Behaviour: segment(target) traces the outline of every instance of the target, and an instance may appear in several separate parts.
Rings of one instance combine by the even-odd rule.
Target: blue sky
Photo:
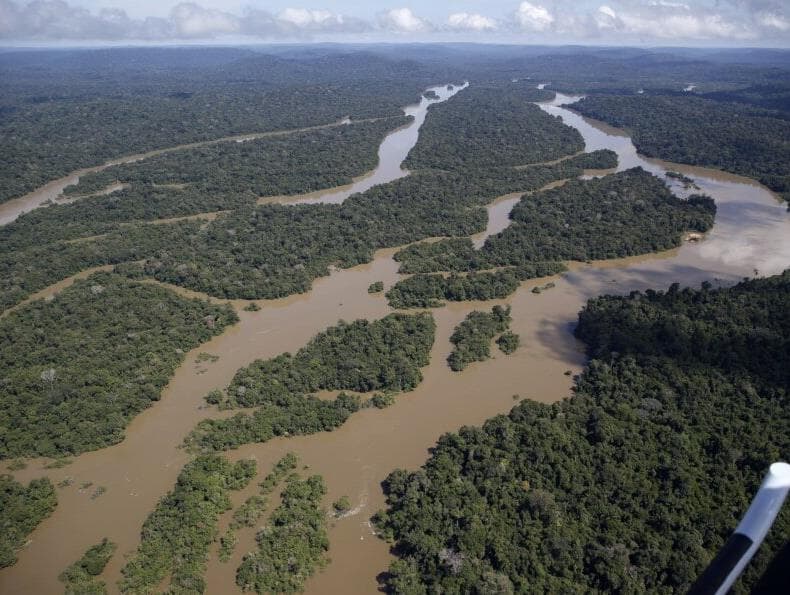
[[[76,44],[81,43],[203,43],[323,41],[464,41],[547,44],[733,46],[790,47],[790,0],[457,0],[408,3],[401,0],[193,0],[0,0],[0,43]]]

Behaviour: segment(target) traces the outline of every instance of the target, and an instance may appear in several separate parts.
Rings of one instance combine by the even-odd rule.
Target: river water
[[[316,191],[299,195],[268,197],[260,200],[261,203],[268,202],[283,204],[339,204],[351,195],[363,192],[376,185],[386,183],[408,175],[409,171],[402,168],[402,164],[417,141],[420,129],[431,105],[445,101],[468,86],[468,82],[460,86],[437,86],[429,88],[418,103],[404,108],[404,115],[413,117],[412,121],[399,129],[388,134],[382,142],[378,151],[379,163],[374,170],[358,178],[351,184],[337,188]]]
[[[379,484],[395,467],[417,469],[425,460],[439,435],[508,411],[520,397],[551,403],[567,396],[573,379],[564,372],[578,373],[584,364],[584,354],[571,332],[578,312],[588,298],[605,292],[621,293],[648,287],[663,288],[675,281],[695,285],[704,280],[732,281],[746,275],[774,273],[790,265],[790,215],[769,191],[753,181],[711,170],[640,159],[626,134],[579,116],[558,105],[572,99],[561,96],[542,108],[581,130],[588,149],[609,148],[619,152],[621,169],[637,165],[659,174],[668,168],[693,178],[703,191],[714,197],[719,208],[715,227],[701,240],[661,254],[588,264],[572,263],[570,272],[554,278],[557,287],[537,295],[529,290],[547,279],[527,281],[508,300],[453,304],[433,311],[438,331],[423,381],[415,391],[397,396],[395,404],[384,410],[363,410],[334,432],[291,438],[281,438],[228,453],[229,458],[256,457],[262,475],[285,451],[295,451],[310,473],[321,473],[328,484],[327,504],[347,494],[357,513],[331,522],[331,563],[308,582],[308,593],[376,593],[376,575],[386,569],[391,559],[387,544],[373,535],[367,519],[385,503]],[[278,300],[260,301],[260,312],[244,312],[245,301],[231,302],[239,313],[240,323],[187,355],[157,404],[133,419],[121,444],[77,457],[70,466],[43,471],[44,460],[29,460],[27,469],[12,473],[23,482],[46,474],[56,483],[71,476],[74,485],[58,490],[59,504],[54,514],[38,526],[15,566],[0,571],[1,594],[61,593],[56,575],[104,536],[120,544],[103,577],[113,593],[125,556],[137,547],[141,525],[160,497],[171,488],[188,457],[178,446],[198,421],[217,413],[202,407],[202,396],[211,389],[227,386],[236,370],[254,360],[296,350],[318,332],[342,319],[379,318],[391,311],[383,294],[367,294],[368,284],[381,279],[387,289],[400,278],[392,250],[383,250],[368,264],[337,272],[316,281],[310,293]],[[472,309],[489,309],[498,302],[512,305],[513,331],[521,335],[522,347],[510,357],[496,352],[491,360],[470,365],[463,373],[453,373],[446,364],[452,330]],[[241,531],[235,555],[229,564],[219,563],[213,547],[206,576],[208,593],[237,593],[233,576],[243,554],[254,549],[254,530]],[[508,219],[502,215],[516,198],[508,195],[491,208],[502,205],[493,232],[505,227]],[[107,493],[94,500],[78,486],[87,481],[107,487]],[[196,363],[197,353],[204,351],[221,356],[216,363]],[[246,490],[231,495],[236,505],[256,489],[256,480]]]

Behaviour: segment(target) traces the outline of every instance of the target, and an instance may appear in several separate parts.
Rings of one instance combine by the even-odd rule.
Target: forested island
[[[168,576],[171,590],[183,592],[202,593],[206,590],[203,575],[209,548],[217,537],[217,522],[219,515],[232,508],[228,492],[244,488],[256,474],[255,461],[245,460],[232,464],[222,457],[214,455],[201,455],[183,467],[174,489],[162,498],[143,525],[140,544],[135,554],[122,569],[123,578],[119,584],[122,593],[144,593],[152,591]]]
[[[21,456],[65,456],[114,444],[123,439],[125,427],[134,416],[157,400],[176,367],[184,360],[184,354],[237,321],[237,316],[231,308],[183,298],[164,288],[130,281],[114,274],[97,273],[86,279],[77,281],[50,300],[37,300],[0,319],[0,367],[3,371],[0,399],[0,459]]]
[[[519,337],[508,330],[512,320],[510,307],[504,307],[498,305],[493,307],[491,313],[476,311],[470,312],[466,317],[455,329],[450,338],[454,348],[447,360],[450,367],[453,371],[463,371],[469,363],[476,361],[484,361],[490,357],[491,342],[498,334],[497,343],[505,354],[513,353],[518,346]]]
[[[244,443],[264,442],[275,436],[308,434],[331,430],[341,425],[362,406],[361,398],[342,392],[334,399],[321,399],[310,393],[320,390],[347,390],[363,393],[375,391],[397,392],[413,389],[422,379],[420,368],[429,364],[429,353],[434,341],[435,324],[430,314],[393,314],[373,322],[359,320],[351,323],[341,322],[316,336],[293,356],[287,353],[266,361],[259,360],[238,371],[224,393],[211,393],[207,400],[224,408],[258,407],[253,413],[241,413],[229,418],[204,420],[188,437],[186,443],[190,448],[201,451],[218,451],[236,448]]]
[[[385,482],[388,508],[377,516],[378,527],[393,541],[398,558],[386,576],[386,589],[399,593],[454,592],[685,592],[734,529],[770,463],[790,456],[788,391],[790,376],[785,363],[790,356],[790,271],[778,276],[745,281],[731,288],[671,289],[592,299],[580,315],[576,335],[586,343],[591,360],[568,399],[550,406],[525,400],[508,414],[491,419],[481,428],[469,427],[441,437],[425,467],[415,472],[395,471]],[[749,593],[790,530],[790,510],[785,508],[760,551],[736,586],[735,593]]]

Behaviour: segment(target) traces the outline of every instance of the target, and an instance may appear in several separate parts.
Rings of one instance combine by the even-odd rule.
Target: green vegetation
[[[565,265],[559,262],[537,262],[520,266],[501,269],[496,271],[476,272],[462,275],[452,274],[446,277],[440,274],[422,274],[414,275],[396,283],[386,294],[390,305],[395,308],[414,308],[437,307],[443,305],[443,300],[455,301],[501,299],[513,293],[524,280],[558,274],[566,270]]]
[[[227,450],[249,442],[264,442],[275,436],[307,434],[335,429],[362,406],[359,397],[341,393],[333,400],[320,399],[307,393],[319,390],[353,390],[361,393],[379,390],[399,391],[412,389],[423,379],[419,368],[428,364],[429,353],[434,340],[435,323],[429,314],[392,314],[373,322],[359,320],[352,323],[341,322],[316,336],[294,356],[286,353],[269,360],[258,360],[237,372],[220,406],[224,408],[259,406],[252,414],[240,413],[231,418],[203,420],[185,441],[189,447],[202,451]]]
[[[136,283],[108,273],[97,273],[66,288],[52,299],[35,301],[11,313],[0,321],[0,368],[3,372],[0,408],[0,458],[19,456],[58,456],[76,454],[114,444],[122,440],[124,428],[134,416],[157,400],[175,368],[183,361],[183,352],[198,346],[238,319],[231,308],[183,298],[166,289],[149,284]]]
[[[59,576],[59,580],[65,584],[65,595],[103,595],[107,593],[106,584],[102,581],[96,579],[103,571],[116,549],[117,545],[105,538],[100,543],[89,548],[81,558],[70,566]]]
[[[232,530],[228,530],[224,535],[220,537],[220,542],[218,558],[221,562],[225,563],[229,561],[238,542],[238,539],[236,535]]]
[[[277,56],[237,49],[194,50],[152,48],[111,50],[101,58],[102,51],[73,51],[61,57],[51,52],[18,54],[0,64],[5,84],[0,100],[3,111],[0,135],[5,141],[0,149],[0,202],[19,196],[71,171],[125,155],[231,135],[291,129],[330,123],[346,117],[357,119],[381,116],[399,116],[403,105],[414,103],[426,86],[450,75],[396,56],[380,57],[365,53],[325,55]]]
[[[246,311],[253,312],[260,311],[261,307],[256,303],[258,302],[251,302],[243,308]]]
[[[387,586],[394,592],[460,592],[669,593],[686,591],[734,528],[771,462],[790,457],[788,392],[790,380],[790,270],[779,276],[744,282],[731,288],[713,290],[707,283],[699,290],[671,288],[665,293],[652,291],[591,300],[580,316],[576,334],[587,343],[591,360],[569,399],[551,406],[524,400],[508,414],[491,419],[481,428],[468,428],[441,437],[426,465],[418,472],[395,471],[386,481],[388,509],[376,518],[385,535],[395,539],[400,560],[391,566]],[[784,509],[760,551],[734,589],[736,593],[748,593],[790,532],[790,510]]]
[[[395,394],[388,392],[386,393],[377,393],[374,395],[363,404],[363,407],[374,407],[379,409],[383,409],[388,407],[394,404],[395,398]]]
[[[429,363],[428,357],[434,338],[435,323],[429,314],[410,315],[391,314],[377,321],[358,320],[351,323],[342,321],[315,336],[293,356],[289,352],[269,360],[258,360],[237,372],[227,391],[227,399],[220,406],[224,408],[246,407],[275,402],[292,394],[304,394],[320,390],[350,390],[358,392],[368,392],[376,390],[411,390],[423,379],[419,369]]]
[[[384,288],[384,283],[381,281],[377,281],[369,285],[367,292],[372,294],[382,292]]]
[[[54,487],[48,478],[37,479],[30,482],[27,488],[15,481],[12,476],[0,473],[0,568],[12,565],[16,562],[15,552],[23,546],[28,536],[42,520],[49,516],[54,510],[57,504],[57,498]]]
[[[446,101],[431,106],[417,143],[405,161],[405,166],[411,169],[463,170],[471,167],[476,168],[512,166],[549,161],[582,151],[585,145],[579,131],[564,125],[560,119],[549,115],[531,102],[552,97],[553,93],[512,84],[496,85],[482,83],[472,85]]]
[[[327,491],[321,476],[312,476],[305,480],[294,477],[289,478],[281,497],[283,501],[270,518],[271,526],[260,531],[256,538],[258,549],[245,557],[236,574],[236,583],[245,591],[253,590],[258,593],[285,593],[302,592],[306,579],[327,562],[326,552],[330,546],[326,531],[326,516],[321,507],[321,500]]]
[[[409,122],[406,117],[391,117],[384,119],[249,140],[224,142],[201,147],[168,152],[137,162],[115,166],[81,177],[78,183],[65,189],[66,194],[82,195],[100,191],[116,182],[131,184],[132,190],[121,202],[135,202],[135,198],[157,186],[178,187],[178,193],[188,189],[205,196],[244,194],[252,197],[297,194],[352,183],[352,178],[375,168],[377,161],[377,150],[386,133]],[[94,208],[108,202],[105,198],[94,203]],[[220,210],[209,205],[201,211]],[[180,200],[175,204],[184,205],[190,201]],[[125,209],[136,207],[132,204]]]
[[[265,510],[267,499],[259,495],[252,495],[241,505],[233,513],[233,519],[230,525],[231,530],[238,529],[244,527],[253,527]]]
[[[246,527],[254,527],[264,512],[268,503],[268,497],[287,474],[295,468],[298,460],[294,453],[288,453],[275,464],[272,470],[259,485],[261,494],[251,496],[233,512],[232,520],[227,531],[220,539],[219,558],[220,562],[229,562],[238,540],[234,531]]]
[[[402,272],[458,271],[487,269],[499,266],[514,266],[536,261],[609,259],[665,250],[680,245],[683,231],[707,231],[712,226],[716,209],[711,198],[695,195],[685,200],[675,197],[661,180],[640,168],[634,169],[588,180],[571,180],[561,187],[525,196],[513,209],[510,215],[512,222],[504,231],[488,238],[481,250],[476,250],[471,241],[465,238],[411,246],[397,253]]]
[[[135,554],[122,569],[123,578],[118,584],[123,593],[148,593],[154,589],[169,575],[171,590],[181,592],[203,593],[206,587],[202,576],[206,566],[206,559],[210,545],[217,537],[217,523],[219,515],[231,508],[228,491],[242,489],[256,473],[254,461],[245,460],[232,464],[222,457],[214,455],[202,455],[185,466],[180,473],[174,490],[162,498],[143,525],[140,544]]]
[[[576,157],[551,166],[537,166],[520,170],[505,168],[458,173],[420,172],[347,199],[342,205],[263,206],[241,208],[212,222],[184,221],[160,225],[107,223],[94,218],[92,213],[75,210],[77,204],[37,210],[0,229],[0,307],[12,306],[36,291],[89,267],[145,260],[143,266],[127,263],[117,268],[125,274],[138,277],[148,276],[220,297],[256,299],[281,297],[308,290],[314,278],[328,274],[330,264],[348,267],[370,261],[376,249],[395,246],[437,236],[463,236],[483,230],[487,213],[480,207],[505,192],[533,190],[558,179],[580,175],[586,166],[616,161],[614,152],[601,151]],[[86,237],[77,243],[64,240]]]
[[[333,510],[336,516],[341,516],[350,510],[351,510],[351,502],[348,496],[342,496],[332,504]]]
[[[453,371],[463,371],[470,362],[483,361],[490,357],[490,345],[495,336],[507,332],[512,319],[510,315],[511,308],[507,305],[506,309],[496,304],[490,313],[477,311],[470,312],[466,317],[455,329],[450,338],[454,348],[447,360],[450,367]]]
[[[635,147],[643,154],[682,163],[714,167],[755,178],[790,201],[790,146],[787,141],[790,136],[790,122],[785,115],[769,110],[740,103],[721,102],[689,96],[597,96],[587,97],[571,107],[587,116],[603,120],[612,125],[630,129]]]
[[[271,494],[276,487],[291,471],[295,470],[298,463],[298,456],[292,452],[289,452],[278,461],[274,466],[272,470],[259,485],[261,489],[261,494],[266,495]]]
[[[520,344],[520,336],[509,330],[507,330],[500,335],[496,340],[497,345],[502,352],[507,355],[514,353],[518,348]]]

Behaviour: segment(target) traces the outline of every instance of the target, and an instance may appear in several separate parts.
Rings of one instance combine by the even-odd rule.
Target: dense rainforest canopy
[[[256,474],[255,461],[245,460],[232,464],[222,457],[214,455],[201,455],[186,465],[181,471],[174,489],[161,499],[143,525],[140,545],[122,570],[123,577],[119,584],[121,592],[135,594],[150,593],[168,576],[171,590],[178,592],[203,593],[205,589],[204,575],[208,549],[217,537],[217,523],[219,515],[231,509],[229,491],[243,489]]]
[[[549,117],[533,102],[553,98],[552,93],[525,86],[507,83],[498,85],[474,85],[443,102],[431,106],[417,143],[405,161],[405,166],[411,169],[463,170],[469,168],[513,166],[550,161],[584,150],[584,142],[578,131],[563,124],[559,118]]]
[[[342,392],[334,399],[322,399],[310,393],[320,390],[352,390],[358,392],[412,390],[422,379],[420,368],[429,364],[429,353],[434,341],[435,323],[431,315],[426,313],[410,315],[395,313],[376,321],[359,320],[352,323],[341,322],[316,336],[293,356],[287,353],[265,361],[259,360],[238,371],[224,395],[210,395],[209,399],[225,407],[258,407],[251,413],[240,413],[230,418],[205,420],[187,437],[187,446],[202,451],[216,451],[236,448],[244,443],[264,442],[276,436],[308,434],[331,430],[341,425],[362,406],[360,399]]]
[[[440,439],[424,467],[417,472],[396,471],[385,481],[388,509],[378,515],[378,525],[394,540],[399,559],[391,566],[386,586],[394,592],[637,592],[668,593],[686,591],[737,524],[771,461],[790,458],[789,373],[785,364],[790,356],[790,271],[775,277],[747,281],[727,289],[678,289],[593,299],[580,315],[576,334],[587,344],[591,360],[568,399],[550,406],[524,400],[508,414],[491,419],[481,428],[468,427]],[[790,510],[786,508],[735,590],[747,594],[790,530]]]
[[[0,568],[12,565],[16,562],[16,552],[25,544],[27,537],[39,523],[53,512],[57,504],[57,498],[54,487],[48,478],[37,479],[30,482],[27,487],[14,480],[12,476],[0,473]]]
[[[511,308],[495,305],[490,312],[471,311],[455,329],[449,340],[455,346],[448,358],[448,364],[453,371],[462,371],[470,363],[476,361],[484,361],[490,357],[491,344],[495,336],[499,335],[498,342],[504,337],[504,333],[509,330],[509,326],[512,321],[510,314]],[[512,353],[518,345],[518,336],[510,332],[503,343],[506,347],[503,351]]]
[[[677,162],[718,168],[753,178],[790,200],[790,110],[784,113],[740,103],[731,103],[690,96],[636,96],[590,96],[574,104],[571,108],[583,114],[629,130],[635,146],[642,154]]]
[[[12,312],[0,320],[0,449],[0,458],[19,456],[58,456],[96,449],[122,441],[125,427],[135,415],[158,399],[175,368],[183,361],[185,353],[219,333],[238,319],[231,308],[183,298],[164,288],[133,282],[113,274],[97,273],[66,288],[50,300],[37,300]]]

